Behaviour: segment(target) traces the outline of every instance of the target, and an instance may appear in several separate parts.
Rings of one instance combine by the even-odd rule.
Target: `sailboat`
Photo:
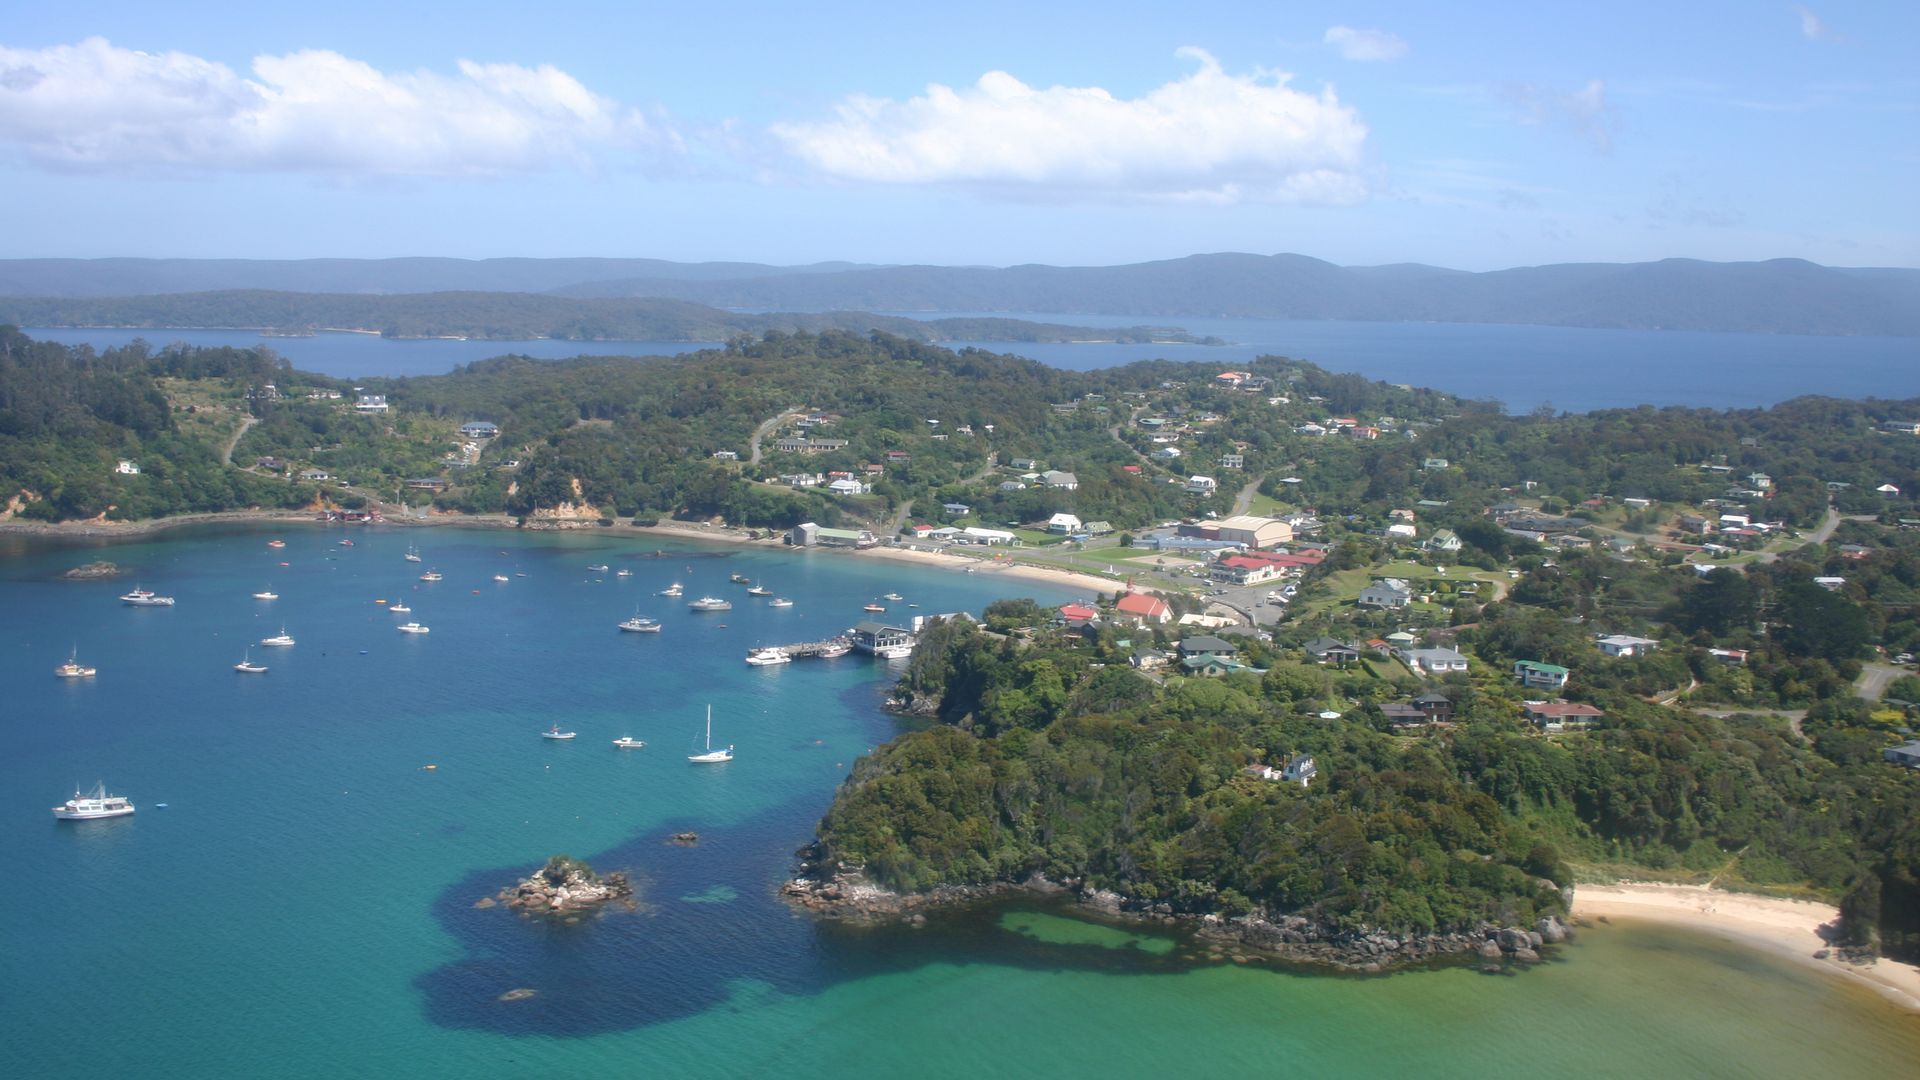
[[[62,678],[82,678],[95,676],[97,672],[96,668],[80,665],[77,660],[77,644],[67,662],[56,667],[55,674]]]
[[[707,705],[706,733],[703,752],[689,755],[688,760],[693,763],[723,763],[733,760],[735,750],[731,744],[723,750],[714,750],[711,745],[711,706]]]
[[[414,562],[421,562],[422,558],[418,552],[416,546],[410,545],[403,557],[405,561]]]
[[[250,648],[243,653],[243,660],[234,666],[234,670],[241,673],[265,673],[268,669],[266,665],[254,663],[250,658]]]

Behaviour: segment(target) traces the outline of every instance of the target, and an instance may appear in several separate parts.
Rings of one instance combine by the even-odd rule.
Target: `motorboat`
[[[747,590],[748,594],[754,596],[772,596],[773,594],[771,590],[764,587],[763,585],[756,583]]]
[[[250,661],[250,649],[243,653],[243,660],[233,666],[236,672],[252,674],[265,673],[268,669],[266,665]]]
[[[493,581],[500,583],[506,583],[510,581],[510,579],[507,575],[497,573],[493,575]]]
[[[777,597],[769,601],[768,606],[775,608],[787,608],[793,606],[793,601],[789,599]]]
[[[732,606],[730,601],[724,599],[711,597],[701,597],[688,603],[689,610],[706,612],[730,610]]]
[[[267,542],[270,548],[280,549],[285,547],[286,545],[284,540],[274,539]]]
[[[620,749],[637,749],[644,748],[647,744],[642,740],[624,736],[612,741],[613,746]]]
[[[411,613],[412,609],[403,603],[395,603],[388,606],[389,612],[407,614]]]
[[[267,588],[252,594],[252,598],[259,600],[270,601],[280,599],[279,594],[273,592],[270,588]]]
[[[56,667],[55,672],[56,676],[63,678],[82,678],[96,676],[97,668],[83,666],[77,663],[77,646],[73,651],[68,661]]]
[[[353,540],[349,539],[343,539],[338,542],[338,546],[347,547],[355,546]]]
[[[711,705],[707,709],[706,731],[704,747],[701,752],[688,755],[689,763],[719,763],[730,762],[734,756],[734,748],[731,744],[722,750],[714,750],[711,745]]]
[[[410,621],[395,627],[399,632],[411,634],[425,634],[430,632],[430,628],[417,622]]]
[[[863,606],[864,611],[870,613],[883,613],[887,610],[883,605],[876,603],[869,603]]]
[[[98,784],[91,793],[83,793],[76,788],[74,797],[61,806],[52,807],[53,816],[62,820],[88,820],[129,815],[135,813],[135,807],[127,797],[106,794],[103,784]]]
[[[616,571],[616,576],[622,578],[632,577],[634,572],[630,569],[624,568]]]
[[[889,601],[899,601],[905,599],[902,595],[896,592],[890,592],[883,595],[882,599]]]
[[[836,643],[819,651],[816,656],[822,658],[835,658],[847,655],[851,650],[850,644]]]
[[[406,561],[413,562],[421,562],[422,558],[418,552],[416,547],[410,545],[403,557]]]
[[[609,566],[605,564],[589,564],[586,568],[589,572],[604,573],[609,570]]]
[[[659,633],[662,629],[662,624],[657,620],[643,616],[636,612],[634,616],[617,624],[620,631],[640,633]]]
[[[729,575],[729,581],[736,584],[748,584],[752,581],[747,575],[740,573],[733,573]]]
[[[910,657],[913,649],[912,645],[880,646],[872,650],[874,656],[888,660],[904,659]]]
[[[121,596],[122,602],[131,606],[174,606],[175,598],[168,596],[160,596],[137,585],[133,590]]]
[[[295,645],[295,639],[287,634],[284,626],[279,634],[262,639],[260,643],[264,646],[277,647],[289,647]]]
[[[434,570],[429,570],[419,576],[419,580],[426,582],[438,582],[443,580],[443,575]]]
[[[556,723],[546,732],[542,732],[542,737],[546,739],[560,741],[576,739],[576,733],[571,731],[561,732]]]
[[[676,581],[656,594],[663,597],[671,597],[675,598],[680,597],[683,593],[683,586]]]
[[[755,666],[767,666],[790,663],[793,658],[779,648],[764,648],[749,653],[745,658],[747,664]]]

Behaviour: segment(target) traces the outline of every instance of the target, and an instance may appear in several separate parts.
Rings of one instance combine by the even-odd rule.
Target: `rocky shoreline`
[[[1492,974],[1543,961],[1542,949],[1568,941],[1573,931],[1557,916],[1542,917],[1532,928],[1480,924],[1470,930],[1430,934],[1401,934],[1377,930],[1346,930],[1324,927],[1302,916],[1255,913],[1243,916],[1179,913],[1166,904],[1148,904],[1110,892],[1051,881],[1037,874],[1023,882],[937,887],[924,893],[901,893],[869,883],[856,867],[824,867],[815,862],[802,862],[801,875],[783,884],[780,895],[790,904],[816,917],[855,924],[905,923],[924,926],[929,913],[1016,895],[1071,897],[1077,905],[1102,919],[1188,928],[1214,958],[1244,961],[1254,956],[1354,973],[1378,973],[1444,959],[1476,957],[1480,970]]]
[[[497,902],[528,916],[537,915],[564,918],[575,917],[614,902],[622,903],[628,911],[638,907],[632,886],[625,874],[616,872],[600,877],[588,864],[557,854],[539,870],[515,885],[477,903],[478,907],[491,907]]]

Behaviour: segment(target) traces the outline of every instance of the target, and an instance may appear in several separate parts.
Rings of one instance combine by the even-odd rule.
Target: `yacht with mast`
[[[250,661],[250,648],[243,652],[243,660],[234,665],[235,672],[251,674],[265,673],[268,669],[266,665]]]
[[[56,676],[63,678],[80,678],[91,677],[97,675],[97,668],[84,666],[77,663],[77,645],[70,655],[68,661],[56,667],[55,672]]]
[[[661,631],[663,625],[657,620],[643,616],[636,610],[634,616],[617,624],[620,631],[643,633],[657,633]]]
[[[280,634],[271,637],[263,638],[260,643],[264,646],[275,647],[290,647],[295,645],[295,639],[288,635],[283,625]]]
[[[135,812],[135,807],[127,797],[107,794],[103,784],[97,784],[92,793],[84,793],[76,789],[74,796],[63,805],[51,809],[55,817],[62,820],[87,820],[131,815]]]
[[[713,750],[711,743],[711,706],[708,704],[704,748],[702,752],[688,755],[688,760],[692,763],[719,763],[730,762],[734,756],[734,748],[730,743],[724,750]]]

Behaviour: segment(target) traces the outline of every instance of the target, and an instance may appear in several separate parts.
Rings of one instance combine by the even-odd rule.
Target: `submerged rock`
[[[670,843],[679,846],[693,846],[699,842],[699,835],[694,832],[689,831],[672,834],[669,839]]]
[[[64,580],[96,580],[114,578],[122,572],[113,562],[100,561],[72,568],[64,572],[62,576]]]
[[[514,988],[498,996],[495,1001],[504,1002],[511,1002],[525,1000],[536,996],[537,991],[530,988]]]

